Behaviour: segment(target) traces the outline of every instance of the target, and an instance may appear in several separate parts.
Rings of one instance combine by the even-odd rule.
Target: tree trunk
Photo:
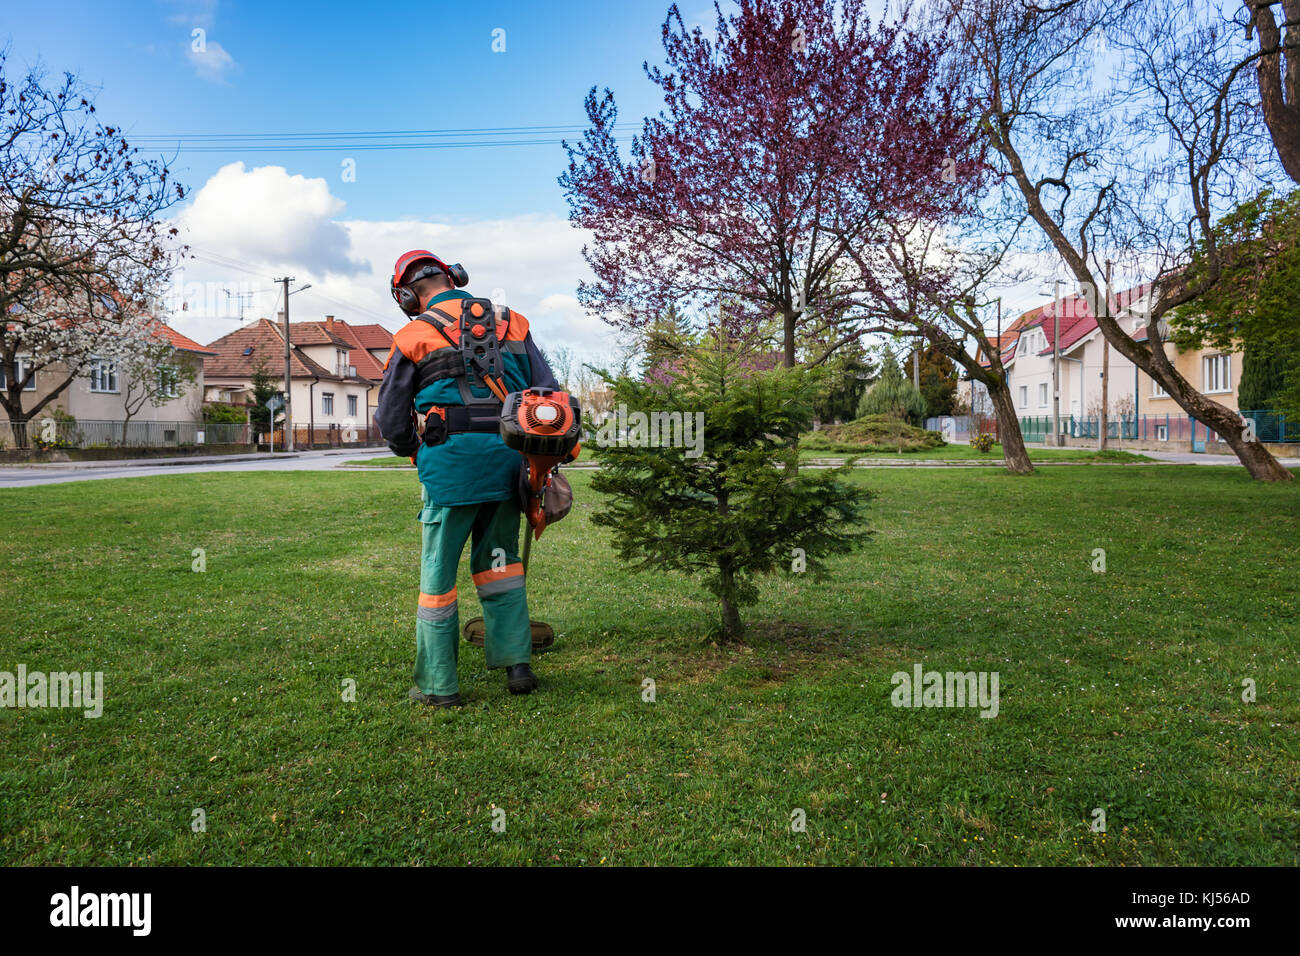
[[[1190,411],[1196,421],[1202,422],[1223,438],[1253,478],[1265,481],[1289,481],[1294,479],[1292,472],[1281,464],[1258,440],[1247,441],[1244,437],[1246,430],[1240,415],[1213,401],[1204,398],[1197,393],[1194,397],[1189,396]]]
[[[729,564],[724,563],[720,567],[721,589],[720,600],[722,615],[722,622],[720,643],[727,643],[739,640],[743,635],[744,629],[734,597],[735,593],[734,572]]]
[[[998,435],[1008,472],[1012,474],[1027,475],[1034,471],[1024,444],[1023,438],[1009,388],[1004,377],[986,385],[998,424]]]
[[[796,359],[795,342],[796,313],[792,310],[783,310],[783,359],[784,367],[788,369],[794,368]]]
[[[1257,63],[1257,81],[1262,111],[1283,168],[1293,181],[1300,182],[1300,107],[1297,103],[1296,67],[1292,60],[1300,53],[1296,48],[1292,33],[1299,18],[1297,0],[1284,0],[1282,7],[1288,36],[1284,38],[1269,3],[1262,0],[1244,0],[1257,32],[1260,50],[1276,50],[1280,51],[1261,56]],[[1285,75],[1282,60],[1284,52],[1287,60]]]

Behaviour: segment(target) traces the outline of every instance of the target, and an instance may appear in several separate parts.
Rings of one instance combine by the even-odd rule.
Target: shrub
[[[620,413],[628,409],[627,422],[606,423],[597,432],[593,449],[602,466],[590,486],[609,497],[592,520],[612,530],[614,547],[631,570],[676,570],[700,580],[720,601],[722,641],[738,638],[743,631],[738,609],[758,600],[755,578],[798,563],[794,570],[825,574],[821,557],[850,550],[866,535],[860,526],[869,494],[843,481],[844,469],[799,471],[798,434],[812,423],[805,370],[763,367],[738,350],[716,342],[684,351],[672,369],[661,368],[644,380],[631,377],[610,380]],[[660,427],[643,418],[649,414],[695,423],[703,416],[702,432],[685,441],[649,441]]]
[[[205,402],[203,406],[203,421],[207,424],[223,424],[227,423],[244,424],[247,419],[247,410],[243,407],[227,403],[215,402]]]
[[[844,424],[824,426],[820,431],[804,434],[800,440],[800,447],[805,450],[849,453],[858,452],[862,453],[891,451],[900,452],[915,452],[943,446],[945,442],[939,432],[923,430],[888,415],[871,415]]]
[[[982,432],[975,436],[971,441],[971,445],[977,450],[982,453],[986,453],[991,450],[995,440],[993,435],[986,432]]]
[[[859,418],[877,415],[884,415],[918,426],[924,419],[928,405],[923,395],[910,380],[905,377],[896,362],[888,358],[884,364],[881,377],[864,395],[858,407]]]

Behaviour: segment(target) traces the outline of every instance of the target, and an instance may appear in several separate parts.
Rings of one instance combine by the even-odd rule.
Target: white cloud
[[[356,275],[369,268],[366,262],[349,257],[351,242],[347,229],[333,219],[346,204],[330,193],[326,180],[289,174],[282,166],[268,166],[247,170],[241,161],[223,166],[195,195],[192,203],[179,215],[182,238],[204,250],[258,264],[290,268],[322,274]]]
[[[273,318],[281,305],[272,278],[287,274],[313,287],[291,297],[291,316],[295,321],[321,318],[326,314],[357,323],[379,322],[394,331],[407,321],[388,295],[390,271],[398,256],[409,249],[427,249],[450,262],[461,262],[470,274],[469,292],[494,299],[527,316],[539,347],[568,347],[585,358],[605,357],[615,348],[615,332],[599,320],[588,316],[574,297],[578,283],[590,274],[580,252],[585,236],[558,215],[530,215],[472,222],[439,223],[337,219],[345,204],[331,193],[325,180],[292,175],[278,165],[248,169],[241,162],[220,169],[177,216],[184,241],[191,244],[196,256],[177,277],[178,295],[172,321],[178,330],[206,344],[238,326],[238,300],[222,291],[257,293],[246,304],[244,319]]]
[[[202,49],[195,49],[192,42],[186,42],[186,56],[195,69],[196,75],[205,80],[218,83],[225,83],[226,74],[236,66],[235,60],[219,42],[208,40],[203,45]]]

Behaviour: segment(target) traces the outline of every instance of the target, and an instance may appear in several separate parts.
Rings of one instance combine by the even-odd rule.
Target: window
[[[1232,388],[1230,356],[1225,354],[1210,355],[1203,358],[1204,381],[1204,389],[1205,393],[1230,392]]]
[[[1020,386],[1020,403],[1021,407],[1026,407],[1028,404],[1028,386]]]
[[[322,412],[324,415],[333,416],[334,400],[334,394],[331,392],[322,392]]]
[[[118,376],[115,361],[103,359],[92,359],[90,366],[90,388],[92,392],[114,393],[118,392]]]
[[[158,368],[158,392],[161,397],[172,399],[178,397],[180,393],[178,370],[173,366],[163,365]]]
[[[357,414],[357,396],[353,395],[347,395],[347,415],[354,418]]]
[[[1038,401],[1040,407],[1045,407],[1048,403],[1048,385],[1045,383],[1040,383],[1038,387]]]
[[[1161,398],[1168,397],[1168,393],[1160,383],[1156,379],[1151,379],[1151,397],[1156,398]]]
[[[15,372],[16,376],[20,381],[25,378],[31,367],[30,361],[22,358],[15,358]],[[6,371],[4,367],[0,365],[0,389],[7,389],[7,380]],[[36,391],[36,377],[34,374],[24,387],[23,391]]]

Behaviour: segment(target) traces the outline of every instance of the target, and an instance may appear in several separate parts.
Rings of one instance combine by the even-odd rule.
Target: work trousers
[[[457,665],[460,642],[460,628],[456,582],[458,565],[467,539],[472,539],[470,558],[472,576],[485,618],[485,652],[487,668],[501,668],[531,661],[532,644],[523,568],[517,551],[522,512],[514,500],[446,507],[430,504],[426,491],[420,515],[422,534],[420,590],[416,627],[415,685],[424,693],[444,696],[459,692]]]

